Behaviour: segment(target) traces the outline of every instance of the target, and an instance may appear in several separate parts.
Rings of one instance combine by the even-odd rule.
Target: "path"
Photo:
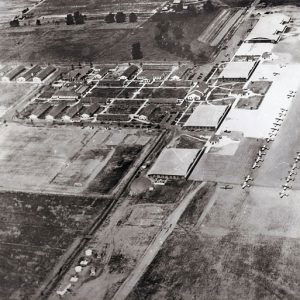
[[[183,198],[178,206],[170,215],[165,222],[161,230],[154,239],[148,247],[140,261],[136,267],[127,278],[120,287],[114,296],[112,300],[125,300],[135,286],[141,278],[158,253],[164,243],[168,237],[173,231],[177,224],[181,216],[188,206],[196,194],[205,184],[205,182],[203,182],[195,189],[191,191],[185,196]]]

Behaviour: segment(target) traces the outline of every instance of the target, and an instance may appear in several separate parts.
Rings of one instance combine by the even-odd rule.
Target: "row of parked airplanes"
[[[296,169],[298,168],[298,165],[297,165],[300,160],[300,152],[297,152],[297,156],[294,159],[295,161],[291,167],[291,169],[288,173],[288,176],[284,179],[286,179],[286,183],[283,185],[282,186],[282,192],[281,190],[279,194],[280,198],[286,197],[284,196],[288,197],[289,195],[287,192],[287,190],[292,188],[292,185],[288,183],[295,180],[295,176],[297,175]]]

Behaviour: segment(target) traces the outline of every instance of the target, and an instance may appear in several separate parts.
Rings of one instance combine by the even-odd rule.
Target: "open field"
[[[95,21],[87,22],[83,25],[69,26],[63,23],[59,25],[55,25],[51,23],[40,26],[22,26],[19,28],[6,28],[0,30],[1,45],[0,46],[0,61],[29,62],[54,62],[61,63],[88,62],[101,62],[124,61],[131,60],[131,44],[140,41],[144,60],[159,60],[176,61],[188,58],[192,58],[198,61],[207,62],[212,52],[211,47],[203,43],[198,42],[197,39],[206,26],[212,22],[219,11],[215,10],[212,12],[201,13],[195,17],[188,17],[181,15],[173,17],[165,14],[161,14],[155,15],[146,21],[142,26],[132,29],[110,28],[103,28],[96,26]],[[169,38],[174,41],[173,33],[178,27],[182,28],[183,33],[181,38],[175,43],[179,44],[175,47],[160,47],[155,40],[157,33],[157,24],[164,22],[169,19],[170,29]],[[46,1],[37,8],[42,9],[44,4],[51,3]],[[10,48],[10,52],[5,50]],[[93,43],[89,42],[93,39]]]
[[[0,92],[1,90],[0,99],[0,117],[4,115],[8,109],[18,104],[20,100],[30,94],[37,86],[36,84],[20,84],[22,85],[15,83],[0,83]]]
[[[82,235],[90,224],[95,216],[103,211],[109,200],[83,197],[47,195],[19,193],[11,192],[0,192],[1,205],[0,256],[1,269],[0,274],[0,291],[1,299],[31,299],[35,291],[41,284],[58,261],[60,257],[64,255],[69,247],[75,239]]]
[[[78,127],[43,128],[31,127],[10,124],[9,126],[1,128],[1,156],[0,169],[1,187],[4,189],[10,189],[38,191],[51,191],[57,193],[82,193],[89,185],[97,175],[104,168],[107,176],[110,177],[110,160],[114,155],[117,145],[127,145],[127,141],[131,136],[131,142],[142,148],[151,140],[151,136],[146,134],[140,134],[134,130],[125,130],[121,133],[112,131],[99,130],[88,128],[82,129]],[[115,186],[123,176],[125,172],[118,172],[112,176]],[[111,190],[110,185],[106,185],[97,179],[97,182],[102,184],[102,190]],[[138,157],[136,156],[130,160],[132,161]]]

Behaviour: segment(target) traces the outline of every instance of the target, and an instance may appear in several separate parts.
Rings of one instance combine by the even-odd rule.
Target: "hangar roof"
[[[232,61],[234,62],[229,62],[219,76],[219,78],[243,78],[248,79],[249,76],[256,63],[257,62],[251,61],[238,61],[236,62]]]
[[[224,105],[203,105],[199,104],[184,125],[184,127],[218,127],[220,119],[221,119],[225,112],[228,106]]]
[[[278,13],[275,13],[264,16],[262,16],[257,23],[245,40],[249,42],[257,40],[276,41],[278,41],[279,37],[279,36],[278,32],[282,32],[283,31],[285,27],[284,23],[286,23],[290,21],[290,17],[283,14]]]
[[[148,173],[148,175],[157,175],[180,176],[186,176],[191,165],[194,161],[198,154],[202,150],[197,149],[173,148],[165,148],[161,153]]]

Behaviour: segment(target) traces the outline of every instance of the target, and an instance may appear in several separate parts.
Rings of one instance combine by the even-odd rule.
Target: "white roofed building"
[[[257,66],[259,62],[257,61],[233,61],[228,63],[221,73],[218,78],[221,81],[234,81],[245,82],[250,78]]]
[[[290,17],[280,13],[275,13],[262,16],[257,23],[248,36],[246,37],[245,42],[252,43],[277,43],[280,39],[282,33],[284,33],[287,28],[286,24],[290,22],[291,18]]]
[[[207,130],[216,130],[224,119],[230,108],[230,106],[224,105],[204,105],[199,104],[189,118],[185,123],[182,128],[188,129],[192,129],[192,130],[196,129]]]

